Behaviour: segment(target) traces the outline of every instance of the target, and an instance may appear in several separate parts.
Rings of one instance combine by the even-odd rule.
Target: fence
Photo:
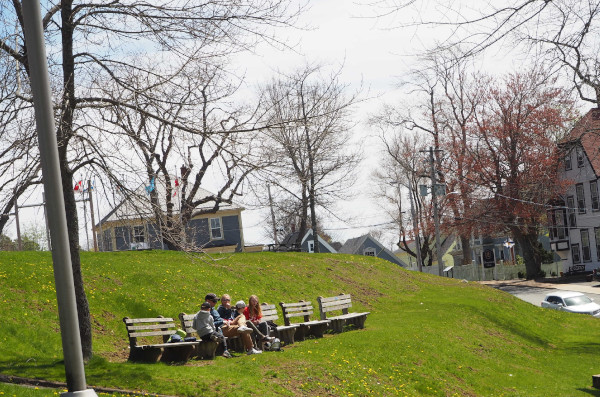
[[[482,265],[469,265],[455,266],[450,270],[444,274],[444,276],[471,281],[500,280],[505,280],[518,279],[518,273],[526,274],[525,265],[519,265],[505,264],[500,262],[493,268],[482,269]],[[547,277],[559,275],[562,270],[562,265],[558,262],[547,264],[542,264],[541,269],[545,271]],[[438,266],[423,266],[423,272],[431,274],[438,275]],[[418,271],[417,266],[407,267],[408,270]]]

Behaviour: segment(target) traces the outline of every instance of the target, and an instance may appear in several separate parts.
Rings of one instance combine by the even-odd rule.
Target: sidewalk
[[[556,289],[574,291],[593,294],[600,294],[600,281],[585,281],[585,277],[564,277],[560,278],[551,278],[536,280],[526,280],[522,279],[497,281],[480,281],[481,284],[493,286],[513,286],[534,287]]]

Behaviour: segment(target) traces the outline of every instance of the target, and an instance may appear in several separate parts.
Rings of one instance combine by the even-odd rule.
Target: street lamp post
[[[47,194],[46,204],[49,221],[52,245],[52,254],[64,360],[68,392],[60,394],[64,397],[88,397],[97,396],[93,389],[87,389],[78,323],[77,310],[65,211],[52,104],[41,16],[40,3],[36,0],[24,0],[22,9],[32,92],[34,101],[35,118],[43,177],[44,190]]]

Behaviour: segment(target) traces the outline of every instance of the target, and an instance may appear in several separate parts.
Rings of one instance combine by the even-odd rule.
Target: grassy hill
[[[474,283],[405,271],[390,263],[376,258],[343,255],[288,253],[263,253],[222,256],[213,261],[206,257],[173,252],[144,251],[111,253],[82,253],[82,266],[93,321],[95,358],[85,367],[88,385],[151,393],[182,396],[219,395],[298,395],[519,396],[579,396],[600,395],[591,385],[591,375],[600,373],[600,320],[589,317],[545,310],[523,302],[505,293]],[[343,292],[352,294],[356,310],[371,312],[364,329],[296,343],[283,352],[208,361],[191,361],[184,365],[127,363],[128,345],[122,317],[176,316],[180,312],[196,312],[206,292],[229,293],[235,301],[256,293],[263,302],[274,303],[329,296]],[[22,253],[0,252],[0,374],[63,381],[64,376],[51,257],[48,253]],[[0,384],[0,395],[57,395],[51,390],[35,390]]]

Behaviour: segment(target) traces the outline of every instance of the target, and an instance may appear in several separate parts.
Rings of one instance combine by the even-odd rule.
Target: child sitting
[[[192,326],[196,331],[202,341],[207,341],[211,340],[215,342],[219,342],[223,343],[224,348],[223,357],[230,358],[232,357],[227,348],[226,340],[222,334],[216,331],[214,324],[214,320],[210,312],[211,306],[207,301],[201,304],[201,309],[194,317]]]

